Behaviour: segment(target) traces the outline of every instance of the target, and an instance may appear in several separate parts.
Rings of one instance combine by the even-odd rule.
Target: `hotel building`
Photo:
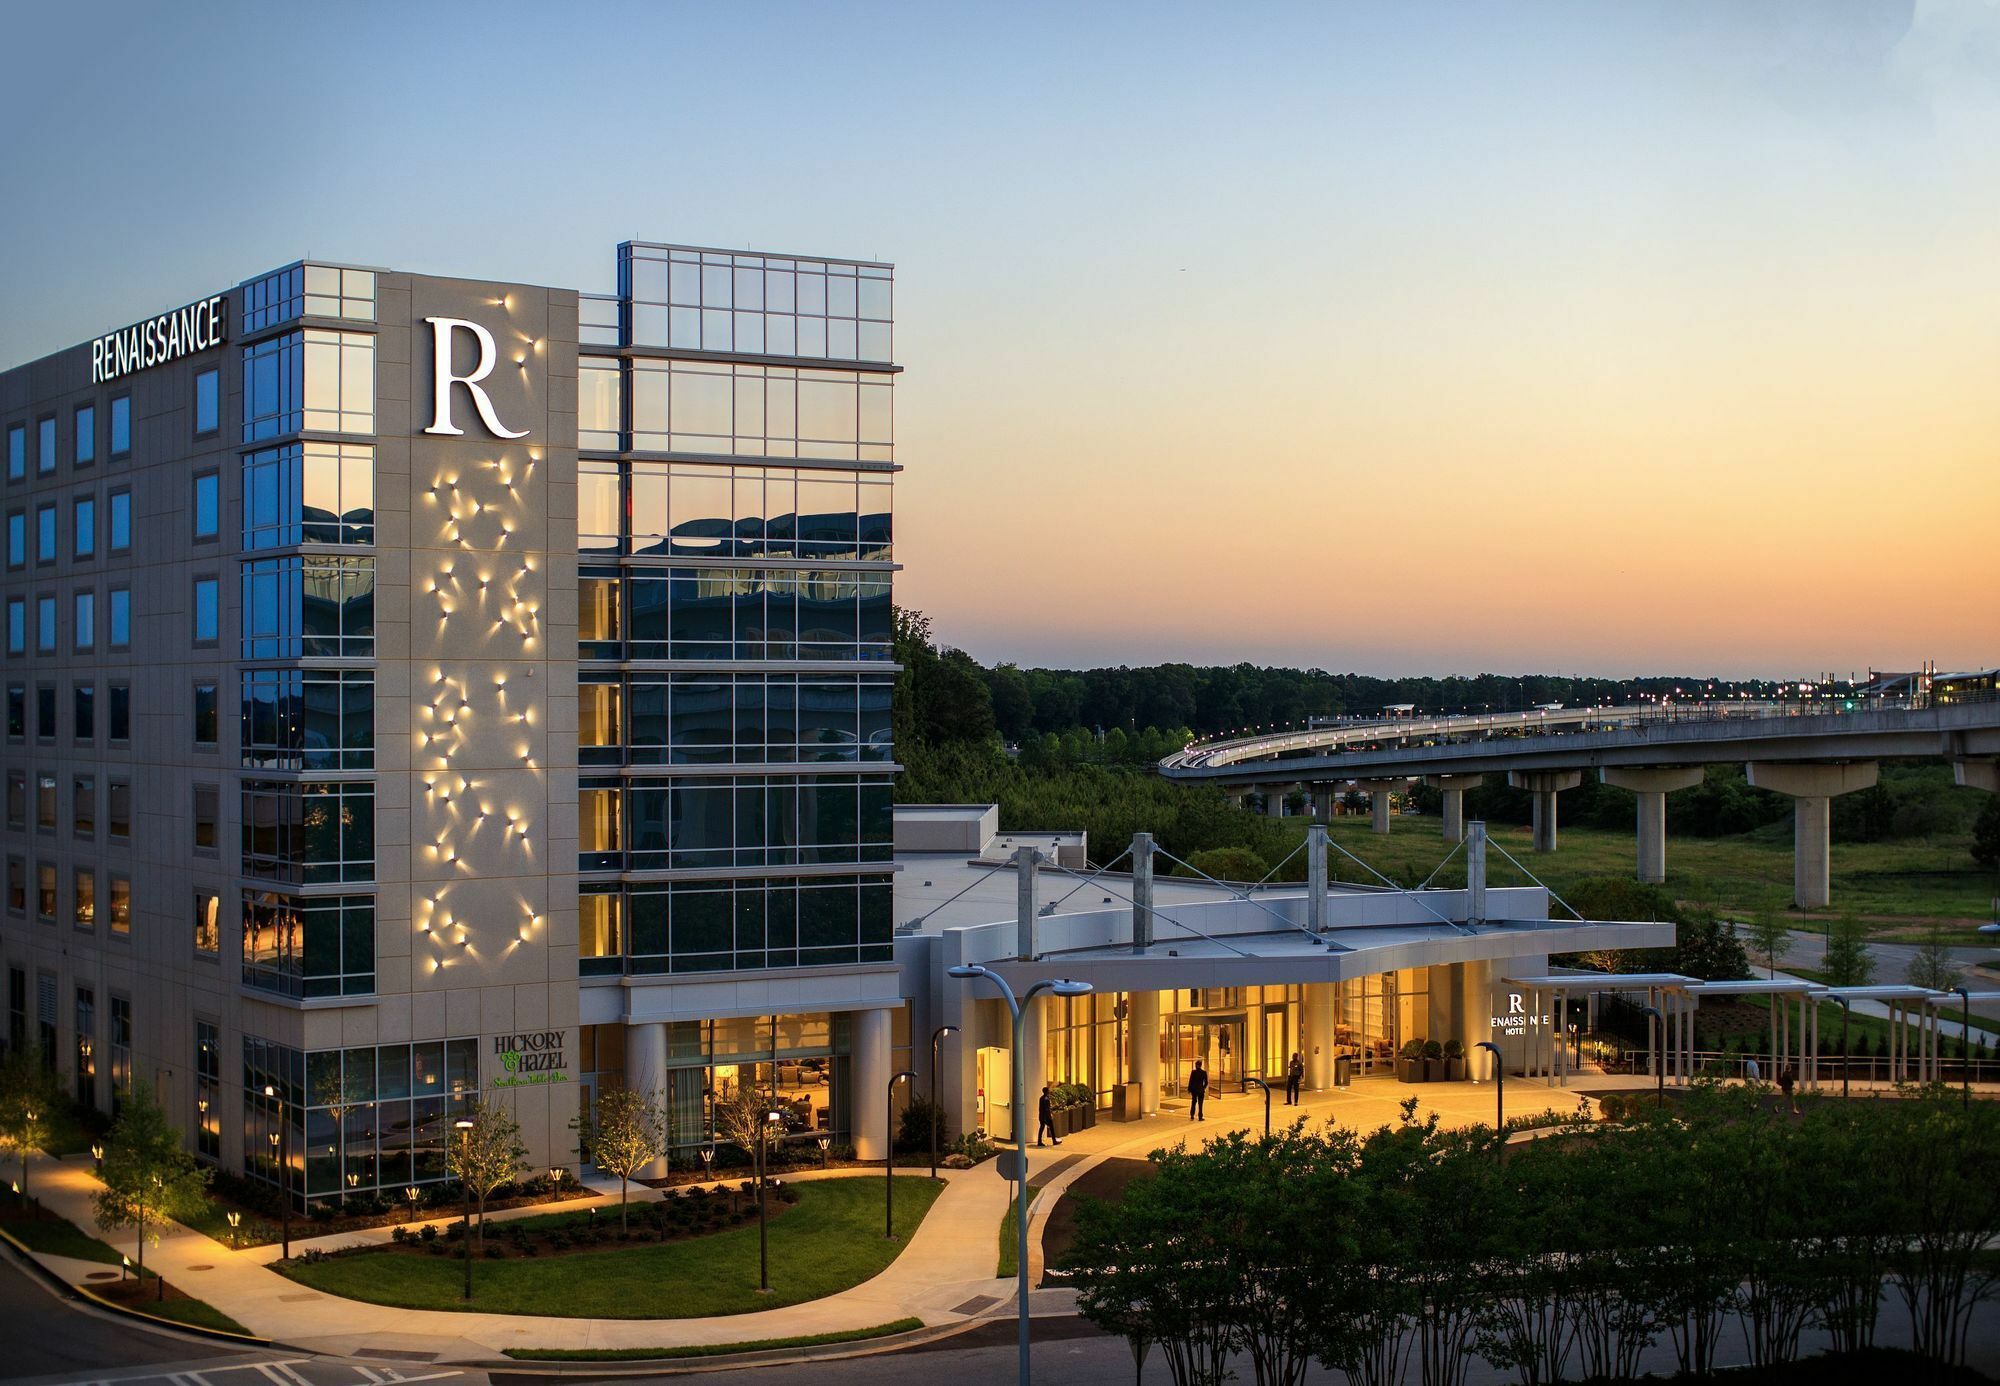
[[[37,1043],[79,1101],[107,1110],[143,1078],[204,1159],[273,1182],[313,1201],[440,1182],[450,1123],[475,1099],[508,1104],[538,1167],[576,1164],[575,1117],[606,1082],[656,1093],[670,1114],[674,1163],[711,1143],[714,1101],[765,1093],[789,1137],[884,1154],[896,1074],[935,1075],[950,1129],[1008,1132],[1008,1015],[993,989],[949,976],[976,962],[1017,983],[1068,974],[1097,988],[1032,1009],[1025,1078],[1079,1083],[1118,1116],[1158,1111],[1201,1057],[1225,1092],[1308,1054],[1312,1087],[1387,1065],[1408,1039],[1501,1037],[1518,1067],[1535,1067],[1543,1002],[1520,993],[1553,951],[1671,943],[1670,925],[1552,923],[1540,889],[1411,892],[1309,884],[1255,892],[1123,872],[1085,880],[1080,836],[1003,837],[990,807],[892,809],[893,270],[884,264],[634,243],[618,247],[615,295],[314,262],[290,265],[1,374],[6,816],[0,940],[8,1044]],[[1048,862],[1027,890],[1007,863],[1026,844]]]

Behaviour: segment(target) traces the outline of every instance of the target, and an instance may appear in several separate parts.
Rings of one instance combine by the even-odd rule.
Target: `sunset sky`
[[[471,5],[42,7],[14,18],[17,62],[0,94],[5,299],[0,364],[34,357],[301,256],[609,290],[620,238],[886,258],[898,264],[898,596],[981,659],[1046,664],[1256,661],[1378,672],[1799,673],[2000,661],[2000,6],[1720,1],[1672,4],[959,6]]]

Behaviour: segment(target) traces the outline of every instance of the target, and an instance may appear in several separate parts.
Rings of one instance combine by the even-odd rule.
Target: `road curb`
[[[970,1318],[956,1323],[933,1325],[881,1337],[810,1347],[684,1357],[609,1360],[527,1361],[508,1359],[465,1364],[485,1370],[494,1386],[564,1377],[610,1378],[685,1375],[749,1367],[795,1364],[879,1355],[946,1339],[989,1322],[984,1318]]]
[[[74,1285],[40,1261],[33,1251],[1,1227],[0,1239],[46,1284],[67,1299],[85,1301],[102,1310],[159,1328],[211,1340],[250,1347],[290,1349],[274,1340],[165,1318],[107,1300],[82,1286]]]

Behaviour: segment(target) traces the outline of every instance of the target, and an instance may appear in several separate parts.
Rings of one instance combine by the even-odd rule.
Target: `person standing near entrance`
[[[1305,1065],[1301,1054],[1295,1050],[1286,1066],[1286,1105],[1298,1105]]]
[[[1190,1120],[1205,1120],[1204,1108],[1205,1096],[1209,1083],[1209,1077],[1201,1060],[1197,1059],[1187,1081],[1186,1087],[1190,1098]]]
[[[1044,1143],[1042,1138],[1045,1131],[1052,1145],[1059,1146],[1061,1143],[1055,1132],[1053,1124],[1052,1093],[1050,1084],[1045,1083],[1040,1095],[1038,1107],[1039,1120],[1036,1145],[1040,1148]]]

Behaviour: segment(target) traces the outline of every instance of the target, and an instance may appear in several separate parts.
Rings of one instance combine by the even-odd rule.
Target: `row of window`
[[[102,446],[113,462],[130,456],[133,446],[133,419],[131,395],[123,393],[111,397],[101,412],[95,401],[74,406],[70,411],[69,454],[72,465],[79,468],[95,464]],[[6,473],[9,483],[24,481],[28,474],[31,436],[35,474],[44,477],[55,473],[60,465],[60,441],[64,432],[57,413],[47,413],[32,421],[10,423],[6,432]],[[220,376],[217,367],[197,371],[193,377],[192,414],[196,438],[220,431]]]
[[[862,372],[682,360],[585,357],[579,358],[579,445],[583,450],[720,454],[785,458],[888,462],[893,460],[893,377]]]
[[[269,769],[364,770],[374,767],[374,673],[368,670],[252,669],[241,673],[242,764]]]
[[[891,858],[893,782],[889,777],[825,777],[805,775],[626,781],[588,776],[579,781],[579,869],[587,872],[746,868],[887,861]]]
[[[76,680],[71,687],[71,730],[73,743],[79,746],[94,746],[98,721],[97,685],[94,681]],[[131,683],[115,680],[107,685],[104,707],[107,738],[114,745],[131,740]],[[33,688],[34,734],[41,742],[53,742],[59,738],[57,685],[43,682]],[[6,734],[8,741],[25,741],[29,732],[30,689],[24,682],[10,682],[6,689]]]
[[[242,658],[249,660],[348,657],[373,657],[376,567],[374,558],[295,555],[242,562]]]
[[[479,1041],[470,1038],[309,1052],[246,1036],[243,1042],[243,1154],[245,1174],[267,1183],[279,1183],[279,1156],[289,1150],[293,1170],[284,1182],[298,1203],[352,1192],[383,1193],[401,1199],[404,1188],[447,1179],[445,1149],[456,1122],[479,1096]],[[280,1127],[280,1102],[288,1132]]]
[[[73,990],[73,1021],[75,1098],[80,1105],[94,1109],[97,1105],[98,1058],[95,989],[79,984]],[[109,999],[109,1017],[105,1053],[110,1081],[112,1115],[118,1114],[122,1098],[131,1092],[133,1032],[131,999],[113,992]],[[57,1069],[57,1009],[58,982],[55,973],[44,971],[37,974],[38,1041],[44,1062],[52,1074]],[[8,1044],[18,1049],[28,1042],[26,969],[12,966],[8,970]]]
[[[309,543],[367,545],[374,543],[374,449],[371,445],[310,441],[251,451],[242,460],[243,494],[243,548],[251,551]]]
[[[613,676],[587,673],[579,683],[579,753],[582,766],[732,764],[775,762],[886,762],[892,759],[890,727],[893,685],[886,680],[838,679],[792,674],[719,676],[694,674]]]
[[[582,659],[785,660],[888,660],[892,638],[891,581],[888,572],[714,568],[592,569],[579,573],[579,654]]]
[[[243,402],[241,440],[246,443],[269,440],[300,431],[369,434],[375,432],[375,339],[372,334],[307,329],[264,340],[243,348]]]
[[[893,271],[883,265],[817,261],[632,244],[620,248],[619,293],[625,309],[621,340],[634,344],[684,349],[887,362],[892,359]],[[594,332],[586,340],[604,340]]]
[[[358,895],[297,898],[272,892],[244,891],[242,899],[242,978],[246,985],[298,998],[372,994],[375,990],[375,911],[373,895]]]
[[[303,315],[369,321],[375,318],[376,276],[373,271],[312,264],[296,264],[242,285],[242,326],[245,333],[256,333]]]
[[[94,773],[71,773],[71,834],[79,840],[95,841],[99,823],[98,778]],[[116,844],[130,840],[132,815],[131,785],[128,777],[106,777],[104,825],[108,839]],[[56,772],[36,771],[32,777],[35,806],[35,830],[49,836],[57,832],[59,819],[58,778]],[[7,770],[6,797],[6,824],[9,831],[20,833],[27,832],[30,772],[19,769]]]
[[[648,462],[582,462],[578,476],[578,545],[580,553],[888,561],[892,551],[892,483],[889,474]]]
[[[122,873],[108,872],[104,874],[105,893],[101,903],[98,892],[98,872],[94,867],[79,866],[72,869],[69,917],[76,928],[94,929],[99,921],[100,902],[109,934],[127,938],[131,930],[131,877]],[[58,895],[59,869],[55,863],[40,861],[35,864],[34,917],[46,924],[56,924],[62,910]],[[25,917],[28,910],[28,863],[22,856],[7,857],[6,908],[10,916]]]
[[[31,560],[38,565],[55,564],[61,557],[63,527],[59,501],[35,506],[32,518],[26,509],[11,510],[6,516],[6,566],[14,571],[25,568]],[[71,500],[68,530],[71,560],[82,563],[98,557],[100,533],[99,497],[95,491],[76,494]],[[103,542],[110,554],[128,553],[132,546],[132,509],[130,489],[119,488],[104,498]],[[196,540],[216,537],[216,474],[210,471],[196,478],[194,486]],[[203,513],[210,528],[203,532]]]
[[[241,789],[241,874],[295,885],[372,881],[375,869],[375,791],[372,782],[282,782],[245,779]]]
[[[652,887],[586,888],[580,895],[580,974],[587,976],[706,972],[754,968],[849,964],[890,960],[893,954],[892,891],[886,878],[842,877],[684,882]]]
[[[70,616],[71,652],[83,653],[98,649],[98,592],[87,587],[72,593]],[[131,644],[131,592],[127,586],[109,588],[105,605],[105,649],[112,651],[125,651]],[[53,593],[35,597],[35,653],[50,656],[61,648],[59,623],[60,601]],[[6,619],[7,653],[13,657],[27,654],[28,597],[7,598]],[[215,640],[213,615],[214,579],[208,579],[211,618],[205,626],[197,619],[197,642]],[[198,633],[205,628],[209,633],[204,637]]]

